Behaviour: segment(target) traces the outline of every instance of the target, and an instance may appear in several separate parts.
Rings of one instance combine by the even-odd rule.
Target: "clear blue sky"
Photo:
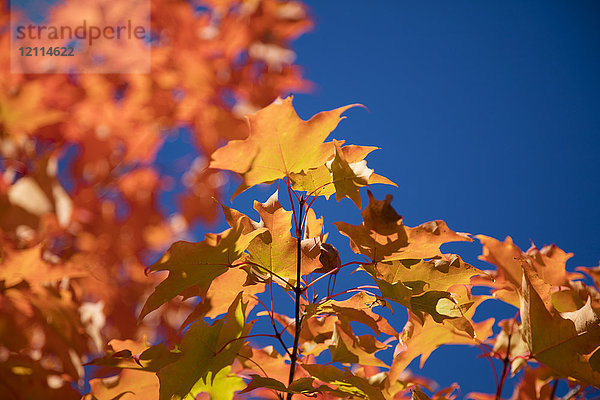
[[[376,145],[383,148],[370,156],[369,166],[398,183],[393,204],[409,226],[437,218],[444,219],[454,230],[486,234],[503,240],[509,234],[525,250],[532,240],[539,246],[552,243],[575,254],[567,266],[596,266],[600,257],[600,160],[600,3],[595,1],[386,1],[328,1],[308,1],[316,23],[314,31],[300,38],[294,46],[307,77],[318,85],[313,93],[295,96],[295,106],[305,119],[317,112],[354,102],[364,103],[370,110],[351,110],[333,136],[357,144]],[[485,361],[473,359],[479,352],[448,349],[434,353],[423,372],[444,385],[458,379],[463,391],[494,391],[492,375]],[[482,250],[478,243],[445,249],[458,252],[482,269],[489,267],[475,258]],[[350,217],[358,224],[359,214],[347,200],[342,212],[329,211],[325,217],[329,222]],[[504,308],[497,310],[503,318],[513,317],[514,311]],[[390,190],[381,186],[376,192],[381,196]],[[337,239],[344,246],[348,240]]]

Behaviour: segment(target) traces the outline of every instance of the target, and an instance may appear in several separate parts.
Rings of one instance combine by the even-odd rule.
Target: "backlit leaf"
[[[333,110],[319,113],[307,121],[300,120],[292,105],[292,96],[285,99],[278,99],[270,105],[254,114],[248,116],[249,134],[246,139],[231,141],[213,153],[210,167],[229,170],[239,173],[243,178],[243,182],[237,192],[260,183],[269,182],[320,166],[325,163],[332,152],[333,146],[332,142],[324,143],[324,141],[340,122],[342,113],[355,105],[350,105]]]

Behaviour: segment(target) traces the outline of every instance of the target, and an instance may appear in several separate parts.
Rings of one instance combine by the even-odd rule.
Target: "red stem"
[[[499,384],[497,387],[496,396],[496,400],[500,400],[501,398],[503,387],[505,383],[507,377],[510,364],[510,351],[512,332],[512,327],[511,332],[508,336],[507,351],[505,356],[503,360],[503,368]]]
[[[237,337],[230,340],[225,343],[216,353],[217,354],[224,350],[225,347],[234,342],[241,339],[244,339],[256,337],[266,337],[277,338],[277,335],[271,334],[251,334],[253,335],[249,335]]]

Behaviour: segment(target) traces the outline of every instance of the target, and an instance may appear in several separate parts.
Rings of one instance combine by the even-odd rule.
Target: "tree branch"
[[[296,225],[297,249],[297,263],[296,276],[295,299],[295,329],[294,342],[292,350],[290,369],[289,373],[288,386],[293,382],[298,353],[298,347],[301,328],[300,307],[302,291],[301,280],[301,252],[302,230],[302,225]],[[304,197],[302,196],[299,201],[299,214],[298,221],[303,221],[303,214],[305,203]],[[292,393],[288,393],[286,397],[288,400],[292,400]]]

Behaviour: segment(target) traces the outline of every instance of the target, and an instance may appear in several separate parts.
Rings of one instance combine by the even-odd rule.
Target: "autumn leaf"
[[[354,334],[353,330],[348,322],[336,321],[331,341],[332,343],[329,347],[329,351],[334,362],[339,362],[343,364],[353,364],[377,366],[386,367],[385,363],[375,356],[376,352],[386,349],[388,346],[380,342],[372,335],[362,335],[358,336]]]
[[[523,275],[521,305],[520,310],[524,337],[532,357],[550,367],[563,376],[570,376],[588,384],[600,386],[600,373],[589,360],[600,345],[600,319],[592,307],[589,300],[581,309],[572,312],[562,313],[557,312],[552,303],[551,290],[552,285],[542,280],[533,268],[528,263],[523,263]]]
[[[339,369],[333,366],[328,366],[313,364],[303,364],[302,368],[315,378],[329,385],[334,386],[330,389],[320,388],[322,392],[330,392],[333,394],[339,394],[345,397],[349,396],[373,400],[384,400],[385,398],[379,389],[371,384],[368,379],[354,375],[349,369]]]
[[[271,272],[276,277],[275,282],[288,289],[296,284],[296,265],[297,239],[291,235],[292,223],[292,212],[285,210],[279,202],[277,190],[264,204],[255,200],[254,207],[261,218],[259,222],[255,222],[245,215],[236,210],[223,206],[226,218],[229,224],[233,225],[239,220],[243,228],[243,233],[252,232],[257,229],[262,229],[248,245],[247,250],[249,255],[248,260],[252,265],[247,269],[261,275]],[[301,245],[302,255],[301,253],[302,276],[322,267],[318,259],[321,253],[319,246],[321,237],[307,238],[302,240]],[[253,264],[258,268],[252,268]]]
[[[162,368],[158,373],[160,381],[160,400],[183,399],[199,381],[207,383],[211,373],[211,386],[222,369],[232,364],[243,344],[241,337],[247,334],[251,326],[245,323],[246,306],[241,302],[241,295],[239,295],[235,302],[231,305],[225,317],[216,321],[211,326],[203,320],[199,320],[193,323],[185,334],[180,347],[181,357],[176,361]]]
[[[391,327],[385,318],[377,314],[373,310],[374,307],[381,305],[384,300],[360,291],[348,299],[339,301],[330,299],[316,304],[309,304],[305,306],[306,318],[322,314],[334,315],[343,323],[348,324],[353,321],[362,323],[372,329],[378,337],[383,333],[394,336],[398,333]]]
[[[261,375],[251,374],[250,377],[251,379],[246,388],[240,393],[247,393],[259,388],[264,388],[274,390],[278,392],[296,394],[309,394],[318,391],[312,386],[313,379],[309,378],[301,378],[292,382],[289,386],[287,386],[281,382],[273,378],[259,376]]]
[[[127,369],[122,371],[118,376],[107,378],[97,378],[90,381],[91,394],[98,400],[115,400],[113,399],[128,400],[132,399],[141,400],[158,400],[159,380],[155,373],[148,372],[140,370],[131,370]]]
[[[87,275],[89,271],[86,258],[84,254],[78,254],[74,260],[64,261],[50,262],[49,256],[44,259],[44,245],[40,244],[28,249],[19,250],[15,250],[5,247],[2,250],[2,268],[0,268],[0,281],[3,281],[6,287],[14,286],[21,282],[26,282],[30,285],[36,286],[40,286],[54,282],[59,281],[64,278],[72,278],[81,277]]]
[[[193,400],[202,394],[210,396],[210,400],[233,400],[235,392],[240,391],[246,387],[246,385],[240,376],[231,373],[231,367],[227,366],[219,371],[213,378],[211,372],[208,373],[206,381],[201,379],[197,381],[185,399]]]
[[[244,286],[247,276],[246,272],[240,268],[231,268],[214,279],[206,292],[201,294],[201,301],[195,306],[193,310],[182,324],[182,328],[186,326],[190,323],[200,318],[206,317],[211,318],[215,318],[227,311],[229,307],[237,297],[239,293],[242,293],[242,300],[247,304],[247,309],[251,310],[256,303],[255,295],[264,291],[264,284],[256,284]]]
[[[196,285],[206,291],[214,279],[227,271],[242,254],[252,239],[263,231],[257,230],[243,235],[241,224],[236,227],[228,229],[220,234],[206,234],[204,241],[196,243],[185,242],[181,241],[173,244],[161,258],[161,259],[150,267],[149,271],[156,271],[169,270],[169,276],[157,286],[145,303],[139,318],[141,320],[149,313],[186,290]]]
[[[248,115],[249,135],[245,140],[233,140],[213,153],[210,167],[234,171],[243,176],[243,182],[234,195],[248,188],[261,183],[270,182],[317,167],[325,163],[332,152],[333,143],[324,141],[340,122],[342,113],[357,104],[350,105],[333,110],[319,113],[307,121],[300,119],[292,106],[292,96],[285,99],[278,99],[270,105],[252,115]]]
[[[285,368],[281,368],[289,358],[286,354],[282,355],[272,346],[268,346],[261,348],[257,348],[247,343],[240,350],[238,356],[238,362],[242,365],[242,369],[237,374],[266,376],[280,382],[287,382],[289,377],[289,370]],[[259,396],[265,391],[258,388],[254,395]],[[296,377],[298,377],[300,371],[296,371]]]
[[[342,147],[343,141],[334,140],[334,152],[325,165],[299,173],[290,175],[293,189],[305,191],[312,195],[324,195],[327,199],[335,192],[338,203],[344,197],[350,198],[358,208],[362,209],[362,204],[359,189],[370,184],[379,183],[398,186],[388,179],[377,174],[366,166],[365,156],[377,148],[373,147],[351,145]]]
[[[492,351],[497,354],[504,356],[508,355],[509,358],[512,359],[511,366],[511,372],[513,375],[526,365],[527,359],[529,355],[529,348],[524,337],[522,326],[514,320],[510,319],[501,321],[498,324],[502,329],[496,337]]]
[[[498,267],[496,271],[486,271],[493,281],[483,278],[475,283],[494,288],[494,295],[500,299],[517,307],[519,306],[519,293],[521,286],[523,273],[521,267],[523,262],[530,264],[538,274],[546,281],[556,286],[571,286],[569,280],[575,276],[566,271],[566,262],[572,255],[553,245],[544,247],[539,250],[534,246],[525,252],[515,245],[509,236],[503,243],[493,238],[477,234],[476,238],[480,240],[483,246],[483,254],[478,258]]]
[[[413,359],[420,356],[420,367],[422,368],[430,354],[441,345],[450,344],[461,344],[472,345],[484,340],[492,335],[493,319],[489,319],[481,322],[472,324],[473,333],[469,334],[462,326],[453,323],[453,320],[445,320],[441,323],[435,322],[432,316],[427,316],[423,319],[409,311],[409,319],[400,336],[400,341],[394,353],[394,360],[390,370],[387,386],[393,384]],[[478,297],[471,300],[475,303],[464,312],[464,319],[468,322],[472,317],[477,307],[487,297]]]
[[[478,275],[481,271],[465,263],[456,254],[435,260],[402,260],[386,262],[380,262],[373,264],[364,264],[360,267],[370,274],[380,289],[383,297],[396,302],[416,312],[423,311],[432,315],[436,321],[440,322],[443,318],[461,317],[461,312],[455,314],[448,312],[444,314],[440,313],[440,302],[444,303],[444,299],[449,301],[448,305],[453,303],[452,296],[449,290],[453,285],[469,285],[472,277]]]
[[[90,365],[112,367],[126,369],[133,369],[153,372],[157,372],[163,367],[175,361],[180,357],[180,353],[171,351],[166,348],[164,344],[159,344],[152,346],[146,343],[144,338],[140,341],[114,339],[109,342],[107,352],[103,357],[97,358],[85,364]]]
[[[365,255],[373,261],[409,259],[433,258],[441,256],[440,246],[445,243],[456,241],[472,241],[467,235],[451,231],[443,221],[432,221],[413,228],[404,226],[401,218],[391,206],[391,195],[382,201],[377,199],[369,192],[369,204],[361,213],[363,220],[362,225],[353,225],[343,222],[334,223],[340,232],[349,238],[352,249],[355,253]]]

